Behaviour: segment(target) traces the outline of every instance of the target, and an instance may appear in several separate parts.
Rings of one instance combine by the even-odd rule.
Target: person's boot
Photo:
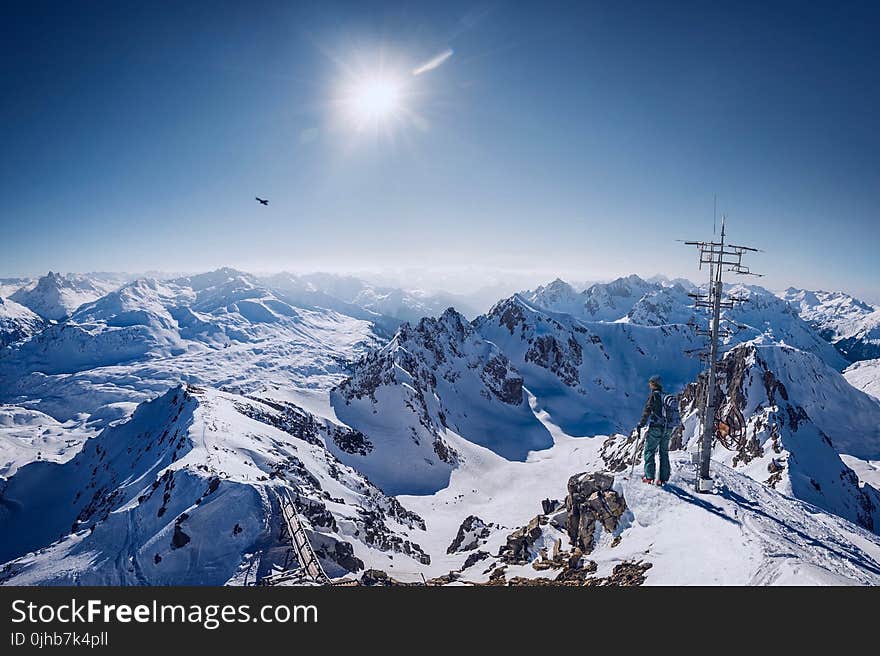
[[[656,485],[661,487],[665,485],[665,481],[663,481],[659,479],[658,479],[655,481]]]
[[[643,476],[642,481],[643,483],[652,484],[654,483],[654,479],[648,478]]]

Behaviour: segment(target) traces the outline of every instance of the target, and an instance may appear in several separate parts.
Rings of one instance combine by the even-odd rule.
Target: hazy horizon
[[[133,280],[141,278],[153,278],[165,280],[229,268],[261,278],[287,273],[300,276],[319,275],[325,274],[356,278],[372,285],[435,294],[448,294],[462,297],[477,296],[490,298],[493,302],[516,292],[531,290],[560,278],[579,292],[594,284],[606,283],[634,274],[646,281],[661,278],[669,280],[683,279],[697,285],[705,284],[705,272],[698,271],[699,276],[674,276],[659,272],[631,271],[619,274],[588,277],[572,272],[567,274],[548,271],[519,271],[499,269],[439,270],[412,267],[404,269],[250,269],[237,266],[225,265],[203,269],[125,271],[121,270],[65,271],[55,269],[26,273],[0,273],[0,281],[11,279],[36,279],[45,275],[50,271],[63,275],[102,276],[117,277]],[[773,292],[781,292],[790,287],[811,291],[842,292],[868,303],[880,306],[880,296],[869,293],[860,294],[846,288],[809,288],[797,285],[776,286],[767,284],[764,278],[731,274],[725,277],[725,284],[759,285]],[[497,290],[500,295],[496,297],[490,295]]]

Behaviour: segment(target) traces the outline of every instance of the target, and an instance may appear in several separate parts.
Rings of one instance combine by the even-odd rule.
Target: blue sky
[[[493,2],[319,3],[29,3],[0,17],[0,135],[4,147],[0,163],[0,274],[102,270],[198,270],[229,264],[250,270],[493,267],[588,279],[632,273],[698,276],[695,254],[674,240],[711,237],[714,193],[735,241],[767,250],[750,261],[769,286],[840,288],[880,302],[877,209],[880,205],[880,58],[878,9],[843,3],[739,3],[723,8],[704,3]],[[396,115],[362,128],[339,105],[359,80],[381,73],[402,80]],[[450,48],[454,53],[435,69],[414,76],[410,71]],[[255,203],[255,194],[271,200],[268,208]]]

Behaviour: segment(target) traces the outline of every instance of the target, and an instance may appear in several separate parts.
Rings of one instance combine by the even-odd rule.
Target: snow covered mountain
[[[654,373],[662,374],[671,389],[681,388],[695,377],[700,367],[698,360],[683,356],[684,351],[698,349],[702,344],[689,327],[682,325],[658,326],[583,321],[571,315],[551,313],[538,308],[518,294],[500,302],[485,315],[473,321],[477,332],[500,349],[522,375],[526,388],[537,398],[538,406],[549,413],[555,423],[570,435],[587,435],[629,430],[637,422],[643,405],[647,379]]]
[[[296,408],[190,386],[176,388],[138,407],[130,421],[104,430],[66,463],[36,462],[21,468],[4,486],[0,514],[5,536],[0,545],[0,580],[8,584],[222,584],[228,581],[251,582],[281,566],[286,548],[279,540],[280,522],[277,491],[292,490],[317,552],[327,570],[335,575],[358,571],[396,552],[406,559],[430,562],[417,544],[402,536],[404,529],[424,533],[424,521],[329,454],[324,446],[345,429],[334,429]]]
[[[531,292],[524,292],[519,296],[533,307],[553,313],[570,315],[574,318],[589,322],[629,323],[647,326],[663,326],[688,323],[694,321],[705,324],[705,314],[695,309],[693,300],[688,294],[699,289],[688,282],[647,282],[634,274],[608,283],[598,283],[577,294],[570,285],[558,279]],[[725,290],[730,296],[747,300],[722,313],[722,326],[733,334],[724,340],[731,346],[744,341],[759,339],[775,343],[785,343],[816,354],[831,366],[842,370],[846,365],[846,360],[792,310],[787,303],[761,287],[736,284],[727,286]]]
[[[880,309],[842,292],[809,291],[793,288],[789,288],[779,295],[795,307],[802,318],[816,328],[825,339],[834,344],[837,349],[851,361],[866,360],[880,358]]]
[[[11,299],[27,307],[45,320],[62,320],[82,304],[94,301],[118,286],[118,282],[114,280],[109,281],[87,276],[74,274],[63,275],[50,271],[47,275],[43,276],[32,286],[24,286],[10,295]]]
[[[865,317],[877,309],[870,305],[843,292],[811,291],[790,287],[778,295],[794,306],[802,318],[817,327],[824,338],[833,342],[853,334]]]
[[[69,319],[50,327],[14,348],[0,353],[0,375],[6,382],[0,389],[0,402],[40,405],[39,409],[65,422],[81,413],[93,414],[111,404],[136,404],[182,381],[252,391],[274,383],[293,390],[328,389],[344,377],[349,363],[379,341],[372,323],[324,309],[298,308],[276,293],[258,284],[253,277],[227,268],[213,272],[169,281],[137,280],[77,310]],[[107,419],[119,418],[115,410]]]
[[[27,308],[11,300],[0,297],[0,349],[10,344],[27,339],[42,330],[45,324],[43,319]]]
[[[530,410],[523,387],[523,380],[498,348],[481,338],[464,317],[450,308],[439,319],[425,318],[416,325],[404,324],[388,345],[367,355],[355,364],[353,374],[331,392],[331,402],[337,417],[346,424],[366,434],[371,442],[369,447],[335,455],[358,469],[389,493],[432,493],[447,485],[452,469],[461,463],[461,442],[466,441],[480,445],[510,460],[523,460],[530,451],[548,447],[553,443],[549,434]]]
[[[880,308],[866,316],[852,334],[835,342],[835,346],[851,361],[867,360],[880,358]]]
[[[725,341],[730,345],[751,341],[758,343],[783,344],[814,355],[836,370],[841,371],[847,366],[847,361],[784,301],[762,287],[738,284],[724,290],[732,297],[747,299],[744,303],[736,303],[733,309],[723,311],[724,326],[734,334]]]
[[[5,483],[0,510],[5,539],[0,544],[0,581],[6,584],[247,584],[279,570],[285,559],[277,498],[279,489],[291,489],[308,534],[328,574],[377,578],[380,567],[398,581],[421,581],[421,574],[438,582],[541,582],[563,576],[588,584],[689,584],[817,584],[880,584],[880,538],[849,522],[779,492],[717,462],[718,494],[702,500],[691,495],[692,468],[682,456],[674,456],[673,478],[667,490],[646,487],[619,474],[612,482],[618,503],[626,504],[609,531],[599,525],[586,553],[570,541],[568,511],[554,499],[565,499],[567,479],[599,465],[603,436],[570,439],[552,426],[553,446],[517,463],[475,445],[467,466],[455,471],[449,486],[432,495],[389,498],[326,450],[340,429],[293,406],[191,387],[174,389],[137,409],[131,419],[90,440],[75,458],[63,464],[40,462],[25,466]],[[455,541],[469,515],[475,538]],[[635,581],[622,576],[632,570]]]
[[[646,282],[635,274],[606,283],[596,283],[579,294],[567,283],[558,278],[552,282],[533,291],[521,293],[522,298],[531,304],[546,310],[557,313],[570,314],[578,318],[591,321],[616,321],[625,317],[646,294],[664,289],[663,284]]]
[[[395,320],[391,330],[404,321],[415,322],[424,317],[437,317],[449,307],[454,306],[463,314],[473,317],[477,312],[465,299],[446,293],[431,293],[416,289],[408,290],[394,287],[374,285],[356,277],[322,273],[297,275],[286,272],[262,279],[266,285],[282,292],[298,302],[333,309],[353,316],[351,309],[359,308],[375,320],[382,318]],[[389,326],[387,321],[382,325]]]
[[[858,476],[842,459],[841,455],[868,462],[880,459],[880,402],[854,388],[838,373],[811,354],[785,346],[744,344],[727,353],[719,368],[719,384],[723,394],[721,402],[734,401],[747,421],[746,446],[736,454],[717,448],[715,457],[757,480],[783,492],[845,518],[875,532],[880,528],[880,492]],[[684,441],[696,444],[698,425],[695,414],[687,424]],[[704,385],[692,385],[685,396],[690,399],[702,398]]]
[[[36,279],[27,277],[10,277],[6,278],[0,278],[0,297],[8,297],[20,289],[36,284]]]
[[[442,297],[387,289],[342,276],[280,276],[267,279],[226,268],[199,275],[134,280],[47,321],[11,300],[6,314],[38,322],[0,351],[0,561],[0,583],[248,584],[278,570],[286,559],[276,492],[291,489],[311,540],[329,573],[363,576],[364,582],[409,581],[532,584],[554,578],[567,584],[600,585],[655,583],[880,583],[880,401],[868,395],[877,379],[869,361],[843,370],[846,361],[788,302],[756,286],[729,288],[750,301],[726,312],[721,392],[741,407],[748,423],[748,445],[740,452],[714,451],[715,495],[691,496],[693,470],[686,451],[675,452],[672,485],[661,491],[627,479],[632,440],[626,436],[640,415],[650,374],[661,373],[670,392],[684,389],[688,401],[699,395],[701,362],[684,354],[704,346],[687,322],[704,318],[694,310],[688,282],[630,276],[577,291],[561,280],[502,300],[470,322],[458,308],[437,309]],[[694,443],[697,415],[690,414],[682,439],[685,449]]]

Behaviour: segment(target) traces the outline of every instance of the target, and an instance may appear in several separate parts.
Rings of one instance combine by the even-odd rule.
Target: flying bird
[[[269,202],[268,200],[262,199],[258,197],[255,197],[256,200],[260,203],[265,206],[268,206]]]

